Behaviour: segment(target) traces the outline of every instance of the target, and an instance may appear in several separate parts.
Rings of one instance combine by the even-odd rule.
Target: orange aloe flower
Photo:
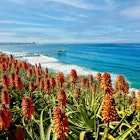
[[[32,75],[32,69],[28,69],[27,74],[27,75],[29,79]]]
[[[102,120],[104,123],[111,122],[111,121],[115,121],[117,119],[117,115],[115,106],[115,102],[113,98],[110,94],[106,94],[103,105],[102,106],[102,118],[103,116]]]
[[[48,75],[46,74],[43,75],[44,81],[47,79],[48,79]]]
[[[10,79],[10,85],[15,86],[15,73],[13,73],[11,72],[9,77]]]
[[[25,96],[22,100],[22,112],[26,119],[29,120],[33,114],[35,110],[34,109],[34,105],[32,99],[29,97]]]
[[[36,87],[35,86],[33,82],[31,80],[29,83],[29,91],[32,92],[34,91]]]
[[[8,88],[10,87],[10,82],[8,77],[6,76],[8,75],[3,74],[2,77],[2,83],[3,87],[7,89]]]
[[[15,76],[15,86],[17,90],[22,90],[23,86],[23,84],[21,80],[21,79],[17,73]]]
[[[70,73],[70,81],[71,85],[75,85],[78,79],[77,73],[75,69],[72,69]]]
[[[60,88],[58,92],[58,99],[59,103],[63,106],[66,106],[66,94],[63,88]]]
[[[6,64],[7,70],[11,69],[11,65],[13,65],[8,61]]]
[[[13,61],[14,59],[14,58],[12,54],[10,54],[10,61]]]
[[[50,84],[53,89],[56,85],[56,82],[54,78],[53,77],[50,77],[49,81],[50,79]]]
[[[36,85],[38,85],[39,86],[41,78],[39,77],[41,76],[37,76],[36,79]]]
[[[4,72],[5,70],[6,72],[7,68],[6,64],[2,63],[0,67]]]
[[[89,82],[91,86],[93,83],[93,75],[89,75]]]
[[[39,67],[37,67],[35,71],[35,72],[37,76],[41,76],[42,74],[42,69]]]
[[[15,69],[15,73],[19,74],[20,68],[18,65]]]
[[[64,82],[65,81],[64,76],[62,72],[58,72],[56,75],[56,81],[58,86],[61,87],[62,87],[62,85]]]
[[[39,85],[40,89],[43,90],[44,88],[44,80],[41,79]]]
[[[23,129],[21,125],[17,125],[16,129],[15,136],[17,140],[23,140],[25,138],[25,134]]]
[[[46,68],[45,71],[46,75],[48,75],[48,68]]]
[[[138,90],[137,95],[138,95],[136,103],[136,109],[140,109],[140,90]]]
[[[12,63],[12,67],[15,68],[16,68],[17,64],[17,60],[14,60]]]
[[[23,66],[24,70],[28,70],[28,65],[26,61],[23,61],[22,64],[22,68]]]
[[[81,79],[81,87],[84,87],[82,88],[86,87],[86,80],[83,76]]]
[[[22,63],[24,62],[16,60],[14,61],[17,63],[16,67],[22,68]]]
[[[74,92],[74,97],[76,98],[80,97],[81,93],[80,95],[80,88],[79,87],[75,87]]]
[[[49,79],[45,79],[44,84],[44,89],[49,95],[52,91],[52,88],[50,82],[50,80]]]
[[[7,90],[3,88],[1,94],[2,92],[1,97],[1,103],[4,104],[10,104],[10,97]]]
[[[68,122],[68,120],[66,116],[64,111],[59,107],[56,107],[53,118],[54,120],[54,129],[56,133],[58,139],[66,139],[69,133]]]
[[[110,94],[110,95],[114,93],[114,89],[112,87],[111,78],[109,73],[105,72],[102,76],[101,78],[100,85],[101,90],[106,94]]]
[[[38,78],[39,77],[41,76],[39,68],[37,67],[35,71],[35,72]]]
[[[123,90],[124,95],[126,95],[128,93],[129,89],[129,85],[125,80]]]
[[[35,67],[36,66],[32,65],[31,64],[32,74],[35,74]]]
[[[69,81],[66,86],[68,89],[69,89],[71,85]]]
[[[3,104],[1,104],[0,107],[0,130],[8,130],[8,129],[10,126],[10,122],[12,118],[12,114],[9,108],[8,108]]]
[[[119,92],[119,94],[122,88],[123,82],[124,77],[122,76],[124,75],[118,75],[117,79],[116,80],[115,87],[114,85],[115,92]]]
[[[98,72],[96,75],[96,79],[98,80],[98,84],[100,84],[101,76],[102,76],[101,73]]]
[[[123,92],[124,96],[125,95],[128,93],[129,87],[128,83],[126,82],[123,75],[119,75],[117,78],[115,85],[115,90],[121,92]]]

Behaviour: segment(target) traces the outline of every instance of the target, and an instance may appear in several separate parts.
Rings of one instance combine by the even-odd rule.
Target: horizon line
[[[18,44],[22,44],[20,45],[25,44],[33,44],[37,45],[42,44],[140,44],[140,42],[37,42],[33,41],[29,42],[14,42],[8,41],[6,42],[0,42],[0,45],[9,45],[16,44],[14,45]]]

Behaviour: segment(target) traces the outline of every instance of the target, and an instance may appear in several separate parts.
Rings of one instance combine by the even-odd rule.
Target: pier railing
[[[15,53],[12,55],[16,58],[29,57],[38,56],[44,55],[47,56],[51,56],[58,55],[64,53],[66,53],[66,50],[55,50],[57,51],[52,51],[38,52],[27,52]]]

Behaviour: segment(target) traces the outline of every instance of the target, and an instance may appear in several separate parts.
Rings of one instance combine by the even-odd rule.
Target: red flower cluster
[[[53,89],[56,85],[56,82],[54,78],[52,77],[50,77],[49,81],[50,79],[50,85]]]
[[[22,90],[23,86],[22,80],[21,80],[20,76],[16,74],[15,77],[15,85],[16,89],[21,90]]]
[[[2,69],[4,73],[8,68],[9,66],[9,57],[8,57],[4,54],[0,52],[0,69]]]
[[[71,85],[75,85],[78,79],[77,73],[75,69],[72,69],[70,73],[70,81]]]
[[[74,92],[74,97],[76,98],[80,97],[81,93],[80,95],[80,88],[79,87],[75,87]]]
[[[45,72],[48,77],[48,68],[47,69],[46,67]]]
[[[112,96],[108,94],[106,94],[103,105],[102,106],[102,117],[103,117],[102,121],[105,123],[113,121],[117,119],[117,115],[115,107],[115,102]]]
[[[57,137],[58,138],[62,139],[66,139],[69,133],[68,125],[68,121],[64,111],[59,107],[58,106],[55,110],[53,120],[54,118],[54,127]]]
[[[24,130],[23,130],[21,125],[17,125],[16,129],[15,136],[17,140],[22,140],[26,137],[25,136]]]
[[[45,73],[41,76],[37,76],[36,79],[36,85],[39,86],[40,89],[45,91],[45,92],[49,94],[52,93],[52,88],[53,90],[56,85],[56,82],[54,78],[52,77],[49,78]],[[43,75],[43,79],[42,77]]]
[[[101,78],[100,85],[100,87],[103,92],[103,93],[112,95],[114,93],[114,89],[112,87],[110,74],[108,73],[104,73]]]
[[[30,78],[33,74],[32,69],[28,69],[27,74],[28,77]]]
[[[101,76],[102,76],[101,73],[97,73],[96,76],[97,81],[98,79],[98,84],[100,84]]]
[[[2,77],[2,84],[4,88],[8,89],[10,87],[10,83],[9,79],[6,74],[3,74]]]
[[[41,80],[40,76],[37,75],[36,80],[36,85],[38,85],[39,87],[40,82],[40,78]]]
[[[93,83],[93,76],[91,75],[89,75],[89,82],[91,86]]]
[[[40,79],[39,86],[42,91],[44,88],[44,80]]]
[[[81,87],[85,88],[86,86],[86,80],[83,76],[81,79]]]
[[[12,118],[12,115],[10,109],[8,108],[3,104],[1,104],[0,107],[0,130],[8,130],[8,129],[10,126],[10,122]]]
[[[121,92],[122,91],[125,96],[128,92],[129,88],[129,86],[127,82],[126,82],[123,76],[124,75],[119,75],[117,78],[115,86],[115,90]]]
[[[49,79],[45,79],[44,84],[44,89],[49,95],[52,91],[52,88],[50,82],[50,80]]]
[[[6,89],[2,89],[2,90],[1,94],[2,92],[1,96],[1,103],[7,105],[5,104],[10,104],[10,97],[7,90]]]
[[[28,70],[28,65],[25,60],[24,62],[23,60],[22,64],[22,68],[23,66],[24,70]]]
[[[10,75],[10,85],[15,86],[15,73],[11,72]]]
[[[66,106],[66,94],[63,88],[60,88],[58,92],[58,99],[59,103],[63,106]]]
[[[26,96],[26,98],[25,96],[22,100],[22,112],[26,119],[29,120],[34,112],[34,106],[33,102],[31,98]]]
[[[29,83],[29,91],[32,92],[34,91],[36,87],[35,86],[33,82],[31,80]]]
[[[56,82],[59,87],[62,87],[62,85],[64,82],[65,81],[64,76],[62,72],[58,72],[56,75]]]

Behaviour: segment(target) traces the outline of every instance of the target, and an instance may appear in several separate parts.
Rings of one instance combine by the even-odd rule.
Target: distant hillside
[[[34,42],[0,42],[0,45],[19,45],[22,44],[20,45],[25,44],[37,44]]]

